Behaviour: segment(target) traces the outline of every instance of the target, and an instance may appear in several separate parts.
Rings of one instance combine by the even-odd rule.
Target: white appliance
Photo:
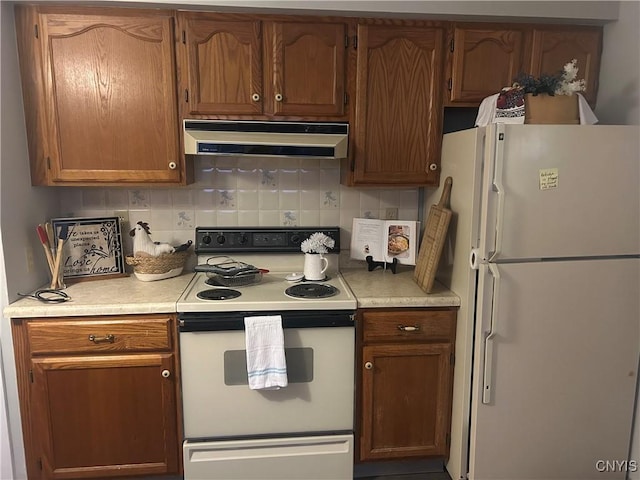
[[[196,273],[178,302],[181,375],[184,434],[183,452],[185,480],[212,478],[247,480],[316,478],[330,480],[351,479],[353,475],[354,335],[355,298],[338,271],[339,229],[322,227],[240,228],[197,227],[195,241],[200,273]],[[248,387],[245,344],[244,318],[258,315],[280,315],[283,323],[288,386],[277,390],[252,390]],[[325,280],[308,282],[293,273],[302,272],[304,256],[300,249],[301,242],[318,230],[337,240],[333,251],[326,255],[330,265]],[[240,281],[237,286],[220,286],[210,273],[203,273],[207,264],[219,264],[221,255],[228,255],[234,260],[269,271],[255,277],[260,281],[243,285],[245,278],[242,273],[230,282]]]
[[[457,329],[450,456],[446,467],[453,479],[563,480],[624,479],[640,459],[629,456],[640,345],[640,167],[640,128],[634,126],[510,125],[497,124],[444,135],[441,178],[453,177],[451,208],[454,213],[437,278],[461,297]],[[427,207],[437,202],[441,192],[435,190],[426,200]]]
[[[298,122],[275,122],[189,119],[183,121],[185,153],[200,155],[221,155],[275,157],[346,158],[348,151],[348,139],[349,127],[348,123]]]

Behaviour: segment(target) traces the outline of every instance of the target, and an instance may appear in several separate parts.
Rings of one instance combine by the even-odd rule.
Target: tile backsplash
[[[195,226],[341,226],[341,243],[344,249],[348,249],[351,237],[352,221],[353,217],[384,218],[386,208],[397,208],[400,220],[418,220],[419,189],[379,188],[361,188],[347,187],[340,184],[339,160],[292,158],[269,159],[242,157],[219,157],[199,156],[194,158],[195,182],[185,187],[165,188],[66,188],[61,191],[61,211],[63,216],[109,216],[126,211],[129,223],[122,226],[126,254],[131,246],[125,231],[140,220],[149,222],[153,240],[178,244],[194,238]]]

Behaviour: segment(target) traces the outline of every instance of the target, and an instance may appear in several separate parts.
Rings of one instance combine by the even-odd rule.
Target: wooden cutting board
[[[443,191],[438,204],[432,205],[430,209],[418,255],[414,272],[414,279],[421,289],[427,293],[431,292],[435,279],[436,272],[443,248],[452,213],[449,207],[450,195],[452,184],[452,177],[447,177],[445,180]]]

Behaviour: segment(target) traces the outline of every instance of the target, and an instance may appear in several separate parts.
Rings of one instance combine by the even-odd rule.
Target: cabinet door
[[[82,478],[177,473],[179,446],[177,435],[174,359],[173,354],[142,354],[138,355],[53,357],[36,358],[32,360],[31,409],[34,447],[41,462],[43,478]]]
[[[358,30],[356,88],[355,153],[352,165],[352,184],[357,185],[437,185],[439,177],[438,166],[439,162],[442,127],[442,71],[444,30],[440,28],[408,25],[374,25],[360,24]]]
[[[532,75],[537,76],[543,73],[552,74],[562,70],[564,65],[573,59],[577,60],[578,72],[577,79],[585,79],[586,91],[581,92],[591,105],[595,105],[597,96],[602,37],[602,29],[598,27],[583,28],[575,27],[571,28],[565,27],[540,27],[533,30],[532,48],[529,71]]]
[[[41,13],[39,22],[44,52],[45,101],[47,106],[50,171],[51,182],[136,182],[181,182],[181,175],[177,118],[173,20],[171,16],[154,13],[113,13],[101,10],[91,14]]]
[[[501,29],[469,27],[456,27],[453,32],[451,60],[451,74],[449,99],[450,103],[467,103],[478,104],[486,97],[499,92],[503,87],[510,86],[522,68],[524,35],[521,30],[513,29]]]
[[[451,344],[410,344],[376,345],[363,347],[361,432],[360,443],[360,460],[388,459],[447,455],[447,436],[449,425],[451,385]]]
[[[268,25],[271,31],[270,41],[266,49],[270,64],[265,81],[269,111],[278,116],[344,116],[345,90],[345,46],[347,27],[345,23],[274,22]]]
[[[396,25],[365,25],[358,25],[357,73],[356,84],[357,93],[355,122],[355,154],[352,166],[354,185],[437,185],[439,176],[438,169],[442,129],[442,99],[441,88],[444,30],[436,28]]]
[[[184,88],[189,114],[214,115],[245,114],[262,114],[263,110],[261,22],[256,20],[245,20],[222,15],[210,15],[199,13],[180,13],[185,48],[181,68],[185,70],[188,80]]]

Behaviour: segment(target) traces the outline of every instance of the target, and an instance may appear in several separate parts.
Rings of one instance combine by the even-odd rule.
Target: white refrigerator
[[[444,135],[441,179],[452,176],[451,207],[453,214],[437,278],[461,297],[457,329],[450,453],[446,468],[453,479],[554,480],[625,479],[627,472],[640,468],[640,454],[630,452],[634,405],[640,353],[640,128],[633,126],[513,125],[496,124]],[[440,188],[425,197],[425,208],[438,202]]]

